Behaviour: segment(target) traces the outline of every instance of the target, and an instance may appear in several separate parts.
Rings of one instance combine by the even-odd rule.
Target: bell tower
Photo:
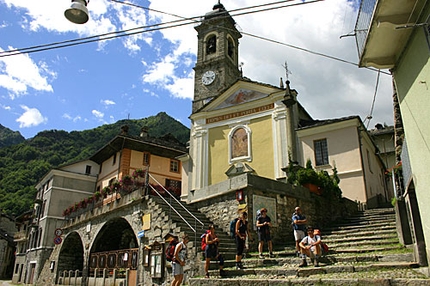
[[[192,113],[196,112],[207,103],[218,96],[223,91],[242,77],[238,62],[238,50],[239,40],[242,36],[235,26],[236,23],[224,7],[219,0],[218,4],[214,5],[213,10],[205,15],[200,25],[194,28],[198,33],[198,42],[197,61],[195,66],[194,95],[192,109]]]

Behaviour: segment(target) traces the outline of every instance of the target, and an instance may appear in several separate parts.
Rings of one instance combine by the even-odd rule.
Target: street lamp
[[[77,24],[83,24],[87,22],[89,18],[88,14],[87,3],[90,0],[72,0],[72,2],[71,7],[64,12],[65,17],[70,21]]]

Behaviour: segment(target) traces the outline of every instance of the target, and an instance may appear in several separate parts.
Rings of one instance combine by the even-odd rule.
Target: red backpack
[[[204,251],[205,251],[206,245],[207,245],[206,242],[206,237],[209,232],[210,234],[210,231],[208,230],[206,230],[205,233],[204,232],[201,236],[201,250]]]
[[[174,258],[175,248],[178,243],[178,240],[174,239],[172,239],[167,247],[165,251],[166,260],[170,262],[174,260]]]

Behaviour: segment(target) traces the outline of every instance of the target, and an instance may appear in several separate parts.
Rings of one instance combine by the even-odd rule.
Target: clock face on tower
[[[202,83],[205,85],[210,85],[215,79],[216,75],[214,71],[210,70],[208,71],[207,71],[203,74],[202,79]]]

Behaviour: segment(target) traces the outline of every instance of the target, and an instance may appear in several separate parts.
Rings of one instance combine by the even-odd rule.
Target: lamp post
[[[78,24],[83,24],[87,22],[89,18],[88,14],[87,3],[90,1],[84,0],[72,0],[72,2],[71,7],[65,10],[64,14],[67,19],[72,22]]]

